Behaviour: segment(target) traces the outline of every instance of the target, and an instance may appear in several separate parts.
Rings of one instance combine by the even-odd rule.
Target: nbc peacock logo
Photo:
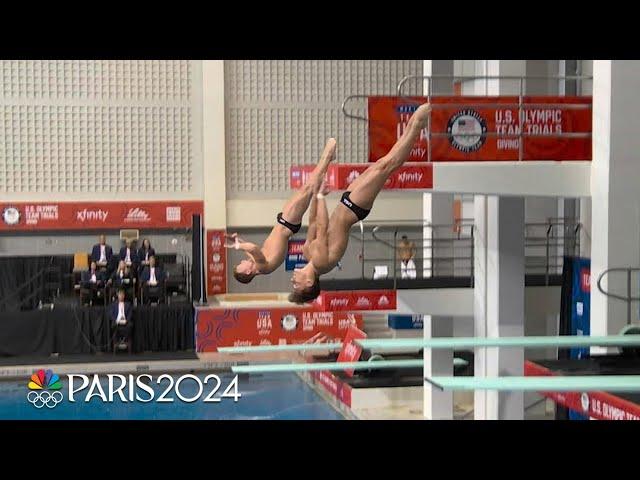
[[[58,375],[54,374],[51,369],[45,370],[41,369],[32,375],[28,384],[27,400],[36,408],[40,409],[46,406],[51,409],[58,405],[63,400],[62,388],[62,384]]]

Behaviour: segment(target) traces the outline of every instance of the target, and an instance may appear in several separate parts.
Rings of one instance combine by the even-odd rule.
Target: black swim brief
[[[365,219],[369,214],[371,210],[368,210],[361,207],[352,202],[350,198],[350,192],[346,190],[343,194],[341,198],[341,203],[351,210],[357,217],[361,221]]]
[[[288,222],[283,218],[283,215],[281,211],[277,216],[277,222],[290,230],[295,234],[296,233],[300,230],[302,224],[299,224],[295,225]]]

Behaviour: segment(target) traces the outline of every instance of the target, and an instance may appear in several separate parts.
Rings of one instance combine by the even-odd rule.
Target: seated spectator
[[[125,300],[125,291],[121,288],[118,292],[117,300],[111,304],[109,311],[111,329],[114,346],[114,350],[117,349],[123,350],[128,349],[131,354],[132,346],[131,335],[133,327],[132,318],[133,309],[131,304]]]
[[[108,282],[108,286],[115,286],[117,290],[121,289],[125,290],[128,301],[133,301],[134,289],[133,273],[127,266],[123,259],[119,263],[118,268],[111,277]]]
[[[103,298],[104,293],[103,290],[106,284],[106,272],[103,270],[99,270],[95,261],[91,261],[89,270],[82,272],[81,281],[81,303],[85,303],[85,297],[88,293],[90,297],[90,304],[97,298]]]
[[[89,270],[82,273],[81,285],[86,288],[102,288],[105,284],[105,275],[104,271],[98,269],[96,261],[92,261]]]
[[[96,262],[97,266],[101,268],[107,268],[108,265],[113,255],[112,247],[106,244],[106,240],[105,235],[100,235],[98,244],[94,245],[92,249],[91,260]]]
[[[145,301],[152,299],[160,300],[164,294],[164,282],[165,276],[163,270],[156,266],[156,261],[154,256],[149,256],[149,266],[144,269],[141,275],[140,280],[143,291],[143,297]]]
[[[138,263],[137,257],[137,253],[131,244],[131,239],[126,239],[125,246],[120,249],[119,259],[124,262],[129,268]]]
[[[155,250],[151,246],[149,239],[145,238],[143,241],[142,247],[140,249],[137,256],[141,266],[145,267],[149,265],[149,261],[152,256],[155,256]]]

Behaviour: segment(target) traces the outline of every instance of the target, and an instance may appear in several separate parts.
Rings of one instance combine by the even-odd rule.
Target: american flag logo
[[[473,132],[475,131],[474,126],[474,122],[463,119],[459,119],[458,122],[459,131],[464,132]]]

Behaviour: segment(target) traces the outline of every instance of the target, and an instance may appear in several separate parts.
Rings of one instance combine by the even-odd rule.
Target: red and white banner
[[[388,179],[383,188],[386,189],[429,189],[433,188],[433,165],[417,164],[407,163],[394,172]],[[332,190],[346,190],[354,180],[368,168],[372,165],[369,164],[332,164],[327,171],[327,185]],[[305,165],[301,166],[292,166],[290,172],[290,185],[292,189],[297,189],[303,186],[309,175],[315,167],[312,165]]]
[[[352,403],[352,387],[348,384],[340,379],[331,371],[312,371],[309,372],[312,379],[323,387],[329,394],[348,407],[351,407]]]
[[[192,214],[203,215],[203,201],[125,201],[123,202],[46,202],[0,203],[0,231],[63,230],[113,229],[137,228],[160,229],[187,228],[192,227]]]
[[[227,254],[225,246],[225,230],[206,230],[206,243],[207,287],[207,295],[214,295],[226,293],[227,289],[226,266],[227,268]]]
[[[431,97],[431,103],[435,105],[451,104],[450,107],[434,108],[431,113],[431,145],[429,146],[427,130],[423,130],[410,155],[409,162],[427,162],[431,148],[431,161],[511,161],[519,159],[520,140],[516,135],[521,131],[525,134],[541,135],[523,137],[523,160],[591,160],[591,136],[576,138],[551,136],[560,133],[590,133],[592,129],[592,108],[563,108],[562,105],[591,105],[592,97],[523,97],[523,106],[550,104],[550,107],[538,106],[521,109],[523,118],[519,118],[517,107],[496,107],[495,104],[519,104],[518,96],[483,97],[453,96],[448,97]],[[427,97],[399,97],[373,96],[368,98],[369,138],[369,161],[374,162],[387,154],[403,132],[411,116],[418,106],[426,102]],[[494,104],[485,108],[481,104]]]
[[[542,395],[553,400],[557,403],[580,413],[596,419],[605,420],[640,420],[640,405],[634,403],[611,394],[604,392],[538,392]],[[525,376],[552,376],[554,372],[542,366],[530,361],[525,361]]]
[[[354,341],[359,340],[366,339],[367,337],[366,333],[353,326],[349,328],[343,341],[343,345],[337,359],[337,362],[358,362],[363,348]],[[346,369],[345,374],[352,378],[354,373],[354,369]]]
[[[363,323],[361,314],[342,312],[323,312],[310,308],[277,308],[233,309],[198,307],[196,311],[196,348],[198,352],[216,351],[218,347],[227,346],[275,345],[303,343],[321,331],[328,336],[340,340],[344,338],[349,327],[354,326],[362,329]]]
[[[360,311],[383,310],[395,310],[397,307],[397,298],[395,290],[356,290],[352,291],[322,291],[314,302],[314,306],[318,309],[324,311]]]

